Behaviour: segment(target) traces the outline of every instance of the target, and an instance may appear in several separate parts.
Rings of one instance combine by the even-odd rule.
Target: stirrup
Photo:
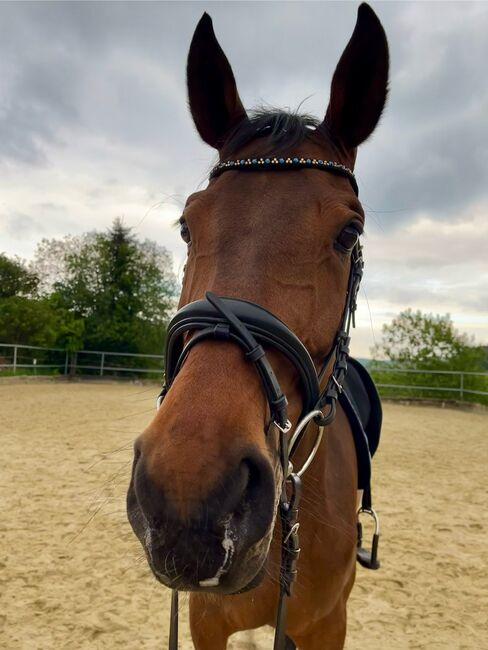
[[[380,569],[380,563],[377,557],[380,532],[379,518],[373,508],[367,508],[361,507],[358,511],[358,517],[363,513],[372,517],[374,521],[375,527],[370,551],[362,546],[362,525],[358,518],[357,529],[358,534],[357,543],[357,560],[361,566],[368,569],[375,570]]]

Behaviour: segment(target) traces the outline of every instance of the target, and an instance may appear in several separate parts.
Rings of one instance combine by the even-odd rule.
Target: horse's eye
[[[180,234],[184,242],[185,241],[189,246],[191,243],[191,237],[189,229],[186,220],[182,219],[181,217],[179,224],[180,222]]]
[[[335,243],[335,247],[339,250],[347,253],[351,252],[359,240],[359,238],[362,233],[360,227],[353,224],[350,224],[342,230]]]

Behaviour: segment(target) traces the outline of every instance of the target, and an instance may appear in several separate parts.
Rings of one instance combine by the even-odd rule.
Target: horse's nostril
[[[250,510],[260,495],[261,485],[261,469],[257,463],[251,458],[244,458],[240,463],[234,475],[229,477],[223,502],[217,499],[220,503],[221,513],[230,514],[238,519],[244,517]]]
[[[255,546],[251,553],[251,566],[258,561],[260,548],[256,545],[264,539],[269,542],[272,523],[274,518],[275,486],[272,465],[260,450],[247,449],[227,471],[216,489],[199,500],[189,487],[183,497],[192,499],[188,515],[184,516],[171,489],[171,482],[159,485],[149,473],[147,456],[136,445],[132,479],[127,498],[127,505],[129,520],[145,549],[151,566],[157,578],[167,585],[177,589],[190,587],[207,588],[214,587],[225,588],[226,579],[232,587],[233,575],[239,572],[242,561],[250,549]]]
[[[274,511],[274,495],[275,489],[272,469],[267,461],[259,455],[253,455],[243,460],[240,465],[239,470],[240,489],[239,493],[240,497],[233,512],[235,520],[244,524],[250,538],[249,543],[254,543],[265,535],[273,519]]]
[[[248,511],[252,504],[256,499],[260,483],[260,472],[258,467],[249,458],[241,462],[239,470],[242,483],[242,488],[239,493],[241,495],[241,499],[236,508],[235,513],[237,515]]]
[[[252,470],[247,460],[243,460],[238,466],[234,473],[229,475],[225,484],[218,492],[213,495],[208,504],[211,513],[216,521],[221,521],[223,516],[240,514],[245,506],[245,496],[249,486]]]
[[[239,467],[237,483],[235,493],[240,500],[237,503],[234,510],[234,514],[240,514],[244,507],[247,500],[246,496],[249,488],[249,483],[251,479],[252,471],[247,461],[242,461]]]

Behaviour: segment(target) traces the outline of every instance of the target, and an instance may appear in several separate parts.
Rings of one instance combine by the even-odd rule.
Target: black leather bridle
[[[203,299],[187,304],[178,311],[168,326],[165,362],[165,382],[158,399],[158,408],[193,347],[204,340],[230,341],[241,347],[246,359],[255,365],[267,399],[270,415],[267,433],[275,426],[279,432],[279,452],[283,478],[279,509],[282,531],[282,552],[280,578],[280,589],[274,646],[274,650],[285,650],[286,597],[291,595],[297,572],[296,565],[300,551],[298,535],[298,508],[301,492],[301,476],[312,460],[319,446],[323,430],[335,418],[337,402],[347,370],[351,326],[355,326],[356,301],[364,267],[361,246],[358,241],[352,251],[346,299],[340,325],[331,348],[318,373],[304,344],[280,319],[258,304],[235,298],[220,297],[208,291]],[[357,185],[353,172],[337,162],[295,157],[287,158],[271,157],[220,162],[212,171],[209,177],[214,178],[226,171],[291,170],[311,168],[334,173],[348,178],[357,196]],[[288,435],[292,427],[287,412],[288,403],[266,354],[266,349],[278,350],[292,363],[299,377],[303,411],[290,441]],[[315,443],[306,461],[299,470],[294,467],[289,458],[311,420],[318,426],[318,432]],[[178,650],[178,593],[174,590],[172,596],[169,650]],[[333,369],[322,391],[319,387],[333,358]],[[188,332],[192,335],[185,344],[185,336]]]

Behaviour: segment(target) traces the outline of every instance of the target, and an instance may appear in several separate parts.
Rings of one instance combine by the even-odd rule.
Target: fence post
[[[104,365],[105,357],[105,352],[102,352],[101,355],[101,359],[100,372],[100,376],[103,376]]]
[[[69,372],[69,376],[70,378],[74,377],[76,373],[77,363],[77,351],[73,351],[75,352],[71,352],[70,357]]]
[[[14,346],[13,359],[13,374],[16,374],[17,360],[17,348],[18,347]]]
[[[65,359],[64,372],[65,377],[68,373],[69,354],[69,353],[70,352],[66,351]]]
[[[460,375],[460,389],[459,387],[460,395],[460,400],[463,401],[464,399],[464,373],[461,372]]]

